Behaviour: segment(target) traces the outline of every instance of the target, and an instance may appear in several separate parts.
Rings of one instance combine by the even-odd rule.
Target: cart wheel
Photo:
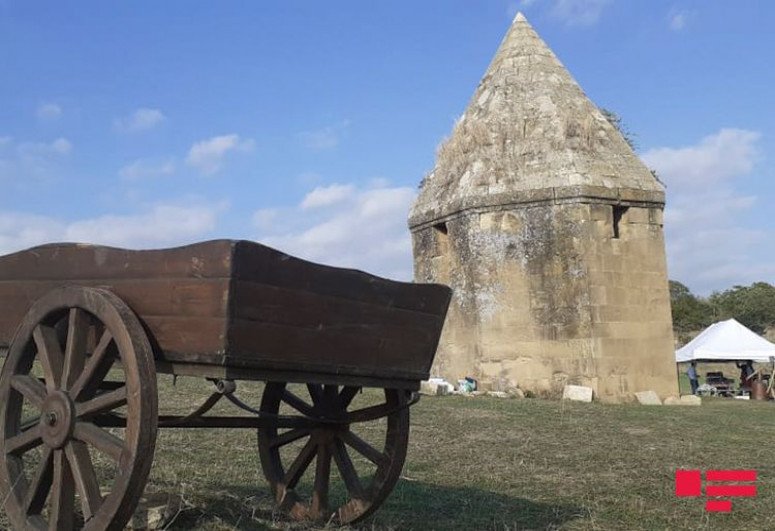
[[[50,292],[34,304],[20,325],[12,342],[0,378],[0,498],[14,527],[18,529],[68,530],[78,528],[90,530],[122,529],[131,516],[142,493],[151,467],[157,428],[157,399],[154,359],[147,336],[136,316],[118,297],[108,291],[82,287],[63,287]],[[96,426],[94,416],[113,411],[126,415],[126,429],[109,431]]]
[[[377,390],[371,389],[358,396],[360,387],[308,384],[306,392],[302,386],[292,388],[285,383],[268,383],[262,397],[261,412],[276,415],[300,414],[310,422],[305,426],[282,431],[276,427],[258,429],[258,437],[261,465],[279,507],[296,520],[328,520],[340,524],[352,523],[368,516],[379,507],[393,489],[400,475],[406,455],[409,429],[409,412],[407,391],[393,389]],[[341,481],[331,484],[332,459]],[[314,459],[316,465],[305,482],[305,475]]]

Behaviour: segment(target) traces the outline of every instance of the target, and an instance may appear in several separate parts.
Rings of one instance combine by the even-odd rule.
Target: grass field
[[[362,525],[362,529],[459,529],[464,530],[576,529],[771,529],[775,510],[775,473],[770,442],[775,436],[775,404],[705,398],[702,407],[647,407],[628,405],[576,404],[533,399],[520,400],[454,397],[425,397],[413,408],[409,455],[399,484],[378,513]],[[186,505],[169,528],[206,530],[299,528],[272,512],[264,478],[259,470],[254,433],[249,430],[166,430],[160,431],[149,490],[181,494]],[[675,468],[743,468],[759,470],[758,498],[735,499],[731,514],[705,514],[703,498],[676,499],[673,482]],[[187,410],[209,391],[208,383],[180,378],[174,388],[168,376],[160,376],[161,405],[165,412]],[[241,384],[242,397],[255,404],[261,392],[261,385]],[[8,524],[0,514],[0,529]]]

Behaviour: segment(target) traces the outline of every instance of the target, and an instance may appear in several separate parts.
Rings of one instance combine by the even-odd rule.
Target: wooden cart
[[[0,376],[0,502],[17,529],[121,529],[131,516],[144,489],[151,467],[158,427],[220,427],[257,429],[260,465],[279,506],[294,518],[350,523],[368,516],[383,502],[398,480],[407,449],[410,410],[421,380],[428,377],[451,294],[446,286],[398,283],[356,271],[311,264],[253,242],[218,240],[173,249],[137,251],[78,244],[52,244],[0,257],[0,349],[7,346],[7,357]],[[212,395],[187,415],[159,415],[156,373],[203,377],[216,384]],[[260,404],[254,408],[236,397],[236,380],[266,381]],[[223,397],[248,413],[229,417],[205,414]],[[342,478],[342,501],[329,509],[330,477]],[[378,388],[361,396],[380,397],[373,405],[353,406],[362,388]],[[357,434],[364,425],[381,431],[379,445]],[[355,462],[371,465],[365,472]]]

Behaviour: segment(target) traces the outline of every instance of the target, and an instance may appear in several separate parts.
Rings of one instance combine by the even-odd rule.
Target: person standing
[[[690,365],[687,370],[687,375],[689,379],[691,387],[691,391],[693,395],[696,394],[699,384],[696,368],[696,361],[691,361]]]
[[[740,390],[742,394],[750,393],[753,380],[753,376],[755,372],[753,367],[753,363],[751,360],[747,360],[742,363],[736,362],[736,366],[741,369],[740,380]]]

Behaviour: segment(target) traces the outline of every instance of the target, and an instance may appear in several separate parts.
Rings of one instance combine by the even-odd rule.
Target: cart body
[[[246,428],[258,430],[258,453],[262,469],[279,508],[295,519],[351,524],[368,516],[380,506],[398,481],[407,451],[410,405],[416,402],[420,380],[428,378],[452,291],[445,286],[395,282],[358,271],[313,264],[250,241],[215,240],[172,249],[136,251],[81,244],[51,244],[0,257],[0,352],[8,351],[0,376],[0,500],[16,529],[82,529],[90,531],[121,530],[134,511],[150,472],[158,428]],[[204,377],[216,383],[216,391],[186,416],[159,413],[156,379],[158,373]],[[236,380],[266,381],[258,410],[236,397]],[[242,410],[239,416],[207,415],[223,397]],[[328,489],[334,465],[344,486],[335,502]],[[315,476],[311,485],[301,480],[306,473]],[[378,388],[379,392],[361,393],[364,387]]]
[[[415,388],[420,380],[428,378],[449,301],[449,289],[443,286],[405,283],[383,279],[363,272],[313,264],[251,241],[215,240],[172,249],[136,251],[81,244],[50,244],[0,258],[0,348],[8,345],[28,308],[41,296],[62,284],[106,288],[128,303],[149,332],[159,372],[231,378],[309,382],[356,382],[371,386]]]

